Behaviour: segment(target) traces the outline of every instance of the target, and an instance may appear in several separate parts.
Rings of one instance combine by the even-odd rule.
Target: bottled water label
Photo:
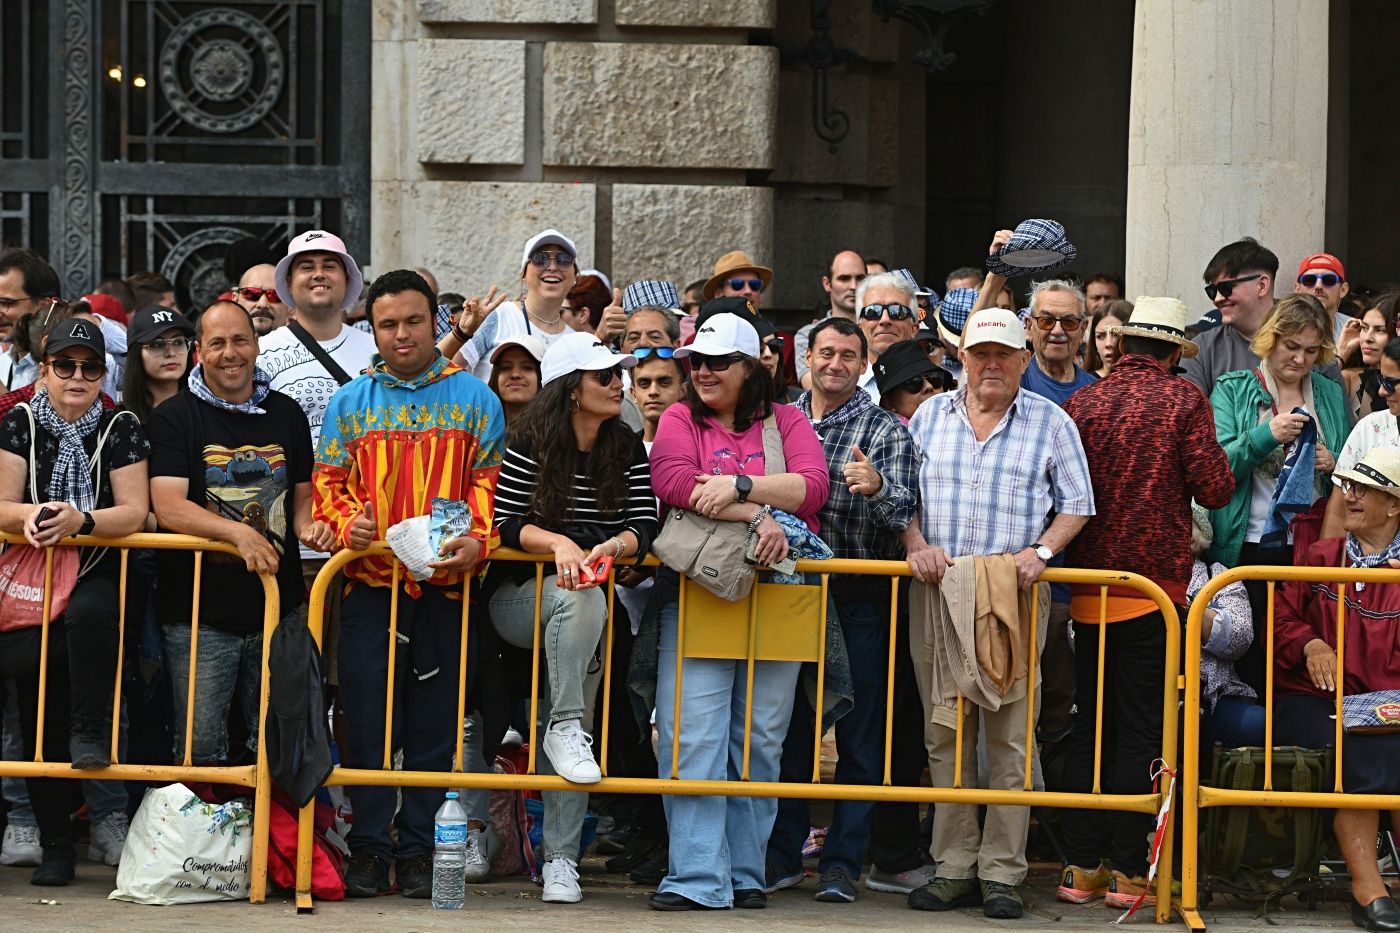
[[[467,824],[463,822],[444,823],[439,821],[435,826],[435,845],[439,846],[446,845],[465,845],[467,838]]]

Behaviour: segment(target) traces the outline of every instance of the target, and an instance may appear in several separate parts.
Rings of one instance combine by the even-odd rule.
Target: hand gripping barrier
[[[70,763],[44,761],[42,737],[37,741],[34,761],[0,761],[0,777],[229,783],[254,788],[253,855],[250,900],[258,904],[265,899],[271,780],[269,776],[261,723],[265,721],[269,701],[267,668],[270,639],[279,619],[279,596],[275,576],[262,573],[265,602],[257,764],[243,767],[197,766],[192,764],[194,701],[196,684],[200,594],[204,554],[213,553],[227,554],[242,562],[235,547],[225,543],[184,535],[143,533],[112,539],[83,536],[64,539],[57,547],[106,547],[118,550],[120,566],[117,664],[113,693],[110,766],[96,770],[74,770]],[[127,625],[126,602],[129,561],[132,550],[182,550],[194,553],[188,693],[186,700],[185,742],[181,763],[169,765],[125,764],[119,761],[119,732],[122,690],[123,649]],[[41,628],[36,736],[43,737],[50,638],[64,636],[62,629],[55,630],[50,617],[53,581],[53,547],[46,549],[43,621]],[[17,534],[0,534],[6,544],[25,545],[25,537]]]
[[[742,774],[737,782],[678,779],[676,763],[667,778],[609,777],[607,773],[611,687],[615,580],[610,576],[607,586],[608,619],[603,638],[602,708],[597,727],[603,780],[585,789],[606,793],[711,795],[1062,807],[1137,812],[1156,816],[1164,801],[1166,778],[1151,793],[1107,794],[1101,790],[1103,690],[1106,639],[1100,639],[1097,662],[1098,694],[1092,791],[1084,794],[1032,790],[1035,704],[1027,703],[1024,779],[1020,790],[967,787],[959,768],[951,787],[891,786],[891,716],[885,716],[883,785],[845,785],[820,783],[821,716],[813,733],[814,761],[811,783],[760,782],[748,780],[751,721],[746,722]],[[904,562],[852,560],[799,561],[798,570],[819,576],[819,586],[756,585],[749,600],[729,605],[681,579],[676,702],[672,762],[676,762],[685,712],[679,707],[682,657],[730,658],[747,662],[747,698],[751,700],[756,660],[799,660],[817,662],[817,709],[822,705],[828,584],[831,573],[889,577],[891,598],[886,710],[893,707],[900,579],[911,575]],[[535,605],[528,768],[524,774],[463,773],[462,719],[465,715],[468,625],[486,618],[463,597],[457,700],[457,729],[452,771],[435,772],[392,770],[392,729],[398,604],[403,567],[395,560],[389,629],[384,744],[380,769],[334,768],[326,785],[557,790],[585,790],[556,776],[536,774],[535,762],[541,640],[540,600],[547,557],[502,549],[491,553],[490,561],[535,562]],[[1108,587],[1132,587],[1155,602],[1165,619],[1165,638],[1162,760],[1171,768],[1176,760],[1180,633],[1177,611],[1159,587],[1139,575],[1109,571],[1050,569],[1041,581],[1088,584],[1100,587],[1100,625],[1106,614]],[[387,546],[378,541],[366,551],[340,551],[325,563],[312,587],[307,618],[311,633],[320,642],[327,590],[336,573],[347,564],[369,554],[392,555]],[[296,898],[298,912],[312,913],[311,880],[313,804],[300,811]],[[1171,907],[1171,829],[1164,840],[1157,883],[1156,919],[1166,921]],[[956,756],[962,762],[964,705],[960,696],[957,705]],[[1038,652],[1030,651],[1029,682],[1034,683]],[[1037,613],[1033,604],[1030,644],[1037,644]]]
[[[1182,802],[1183,828],[1181,915],[1190,930],[1205,930],[1205,923],[1199,912],[1199,840],[1200,810],[1207,807],[1252,806],[1400,811],[1400,795],[1345,793],[1341,766],[1345,749],[1342,708],[1346,655],[1346,600],[1338,599],[1336,647],[1335,746],[1333,789],[1329,792],[1275,791],[1273,785],[1274,720],[1275,594],[1277,583],[1291,581],[1334,584],[1375,583],[1400,584],[1400,573],[1394,570],[1315,567],[1236,567],[1211,579],[1193,601],[1185,636],[1185,683],[1199,684],[1201,673],[1201,630],[1207,605],[1220,590],[1236,581],[1267,580],[1267,603],[1264,706],[1266,715],[1262,791],[1201,787],[1200,774],[1200,690],[1185,690]]]

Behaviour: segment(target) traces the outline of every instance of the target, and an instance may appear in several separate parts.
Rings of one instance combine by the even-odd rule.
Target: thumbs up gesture
[[[844,465],[844,479],[851,494],[862,494],[868,497],[878,494],[883,485],[883,480],[879,472],[868,460],[858,445],[852,445],[852,459]]]
[[[378,530],[372,503],[367,503],[361,513],[353,519],[349,527],[347,538],[350,548],[356,550],[364,550],[376,539]]]
[[[626,330],[627,316],[621,305],[622,297],[622,290],[614,287],[612,304],[608,305],[602,312],[595,334],[601,342],[610,344],[620,339]]]

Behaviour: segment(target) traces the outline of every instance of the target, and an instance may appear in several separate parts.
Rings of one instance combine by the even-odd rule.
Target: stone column
[[[1301,258],[1324,247],[1328,86],[1328,1],[1320,0],[1139,0],[1136,6],[1129,137],[1126,266],[1128,298],[1143,294],[1177,296],[1194,308],[1209,310],[1200,275],[1218,247],[1244,236],[1253,236],[1280,257],[1279,295],[1291,290],[1292,271]]]
[[[772,29],[777,0],[609,0],[375,0],[372,180],[374,270],[424,264],[436,273],[444,290],[479,292],[495,281],[514,293],[519,287],[519,250],[530,234],[554,226],[576,239],[582,266],[602,268],[618,285],[639,278],[670,277],[680,286],[709,274],[714,260],[727,250],[744,249],[762,263],[773,260],[773,205],[771,189],[749,185],[749,173],[771,169],[777,102],[777,49],[747,44],[751,31]]]

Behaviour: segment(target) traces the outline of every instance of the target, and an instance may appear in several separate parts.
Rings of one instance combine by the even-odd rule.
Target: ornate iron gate
[[[180,302],[200,304],[225,286],[221,260],[226,245],[247,235],[261,239],[278,252],[297,231],[321,225],[338,231],[362,262],[369,258],[369,0],[227,0],[223,2],[180,2],[176,0],[0,0],[0,238],[6,245],[28,245],[50,256],[69,296],[89,291],[102,276],[155,269],[175,282]]]

